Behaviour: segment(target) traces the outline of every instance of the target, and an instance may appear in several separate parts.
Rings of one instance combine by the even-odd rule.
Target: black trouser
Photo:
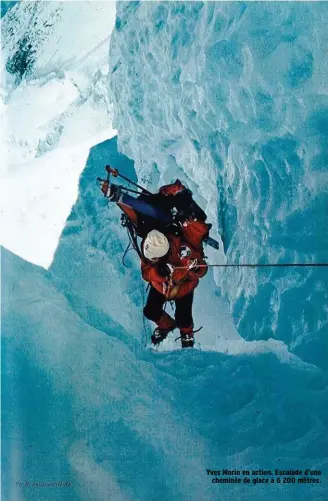
[[[181,298],[174,300],[176,308],[175,311],[175,320],[177,327],[181,328],[185,328],[189,327],[193,325],[192,308],[194,291],[185,296]],[[163,308],[164,304],[167,300],[164,295],[157,291],[155,288],[151,286],[146,304],[143,311],[146,318],[155,322],[156,323],[159,321],[163,313]]]

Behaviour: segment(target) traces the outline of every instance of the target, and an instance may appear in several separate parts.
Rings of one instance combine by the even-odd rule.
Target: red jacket
[[[204,260],[201,242],[199,242],[198,248],[192,245],[182,237],[171,235],[166,235],[169,241],[170,249],[167,255],[161,258],[167,263],[178,269],[174,269],[173,273],[168,277],[163,277],[158,271],[158,263],[153,263],[145,259],[141,264],[141,269],[143,278],[162,294],[169,299],[178,299],[188,294],[197,287],[199,280],[207,273],[208,269]],[[192,268],[188,268],[195,259],[197,261]]]
[[[141,269],[143,278],[162,294],[169,299],[181,298],[188,294],[197,287],[199,280],[207,273],[208,269],[204,257],[202,243],[209,230],[209,226],[203,220],[190,219],[181,224],[180,230],[181,236],[170,235],[166,235],[170,244],[170,251],[160,260],[173,266],[182,269],[174,269],[173,273],[167,277],[163,277],[158,271],[158,262],[154,263],[146,259],[141,261]],[[161,187],[159,191],[162,195],[174,196],[186,189],[178,179],[175,183]],[[135,211],[128,207],[118,203],[119,206],[122,210],[133,223],[137,224],[138,217]],[[143,256],[143,241],[141,247]]]

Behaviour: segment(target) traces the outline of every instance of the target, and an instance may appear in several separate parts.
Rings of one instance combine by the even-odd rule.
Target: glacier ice
[[[163,350],[156,352],[145,346],[151,327],[143,324],[142,313],[145,286],[141,280],[138,259],[134,254],[128,257],[126,269],[120,265],[127,239],[119,223],[119,210],[114,206],[108,208],[95,183],[95,177],[105,159],[135,179],[133,162],[117,152],[116,138],[98,145],[92,149],[79,183],[79,196],[68,219],[51,267],[49,271],[26,262],[6,250],[2,251],[3,280],[2,325],[3,334],[2,351],[3,361],[2,376],[6,383],[3,390],[3,469],[10,472],[3,484],[5,499],[35,500],[35,490],[17,484],[16,479],[32,479],[39,482],[55,481],[70,482],[70,487],[38,490],[40,501],[48,500],[50,491],[53,500],[101,500],[105,499],[153,501],[159,497],[162,501],[211,500],[219,494],[223,500],[284,500],[287,492],[296,500],[313,491],[313,486],[266,486],[214,485],[206,475],[206,468],[224,467],[242,469],[247,465],[253,468],[289,468],[291,464],[304,469],[311,466],[326,472],[326,395],[327,379],[321,370],[294,357],[280,346],[243,341],[234,329],[222,299],[215,292],[215,283],[209,273],[207,285],[195,297],[195,319],[204,323],[204,335],[199,335],[201,349],[172,351],[173,339],[167,341]],[[315,487],[316,499],[324,499],[324,484]],[[217,335],[216,344],[209,346],[213,339],[205,337],[212,331]]]
[[[327,137],[328,114],[326,53],[328,7],[326,3],[273,3],[209,2],[172,3],[158,2],[118,2],[115,28],[112,35],[110,55],[111,87],[114,98],[114,126],[118,129],[119,149],[136,161],[137,174],[155,184],[168,182],[179,175],[186,182],[206,209],[215,228],[222,234],[228,263],[327,263],[328,236],[326,223],[328,198]],[[216,281],[229,302],[232,316],[240,334],[247,340],[274,338],[283,341],[291,351],[322,367],[326,367],[327,339],[328,269],[260,269],[216,270]],[[209,262],[216,263],[218,258],[212,255]]]
[[[327,474],[327,385],[325,339],[327,328],[327,275],[310,270],[210,272],[196,291],[195,316],[196,326],[203,325],[197,350],[176,350],[173,334],[157,352],[147,347],[151,326],[141,318],[146,286],[141,281],[138,258],[128,253],[126,268],[120,264],[127,241],[116,207],[108,209],[94,181],[107,162],[153,189],[178,176],[190,186],[198,202],[207,210],[215,232],[222,235],[226,254],[209,252],[209,259],[281,261],[326,259],[327,168],[325,158],[327,113],[325,52],[327,5],[318,3],[266,3],[164,2],[119,2],[109,55],[110,77],[106,68],[111,14],[105,3],[87,2],[77,16],[73,2],[37,2],[37,8],[29,4],[13,7],[3,18],[2,24],[23,7],[27,24],[31,10],[36,9],[41,23],[53,15],[57,19],[50,38],[42,37],[34,74],[7,79],[1,105],[5,113],[18,114],[20,98],[29,107],[49,88],[54,103],[60,94],[60,118],[50,106],[35,134],[17,122],[14,141],[8,137],[12,159],[9,188],[17,185],[24,168],[27,180],[36,178],[42,170],[53,173],[54,180],[68,176],[74,189],[46,258],[29,249],[23,232],[21,256],[48,266],[60,233],[58,245],[49,271],[34,265],[2,248],[2,373],[3,383],[2,459],[4,476],[2,494],[4,501],[37,500],[200,501],[241,499],[245,501],[325,501],[325,482],[318,485],[213,485],[205,469],[312,468]],[[89,19],[102,26],[96,41],[90,21],[81,53],[82,72],[77,71],[73,43],[70,47],[70,28],[77,30]],[[23,481],[70,481],[70,488],[23,487]],[[16,211],[20,219],[31,207],[31,200],[19,203],[7,195],[8,213]],[[114,126],[118,131],[118,146],[130,159],[119,153],[116,138],[104,142],[113,132],[109,98],[114,100]],[[34,235],[41,239],[42,222],[35,217],[41,206],[39,197],[31,220],[37,227]],[[24,25],[13,45],[7,44],[7,59],[13,59]],[[35,194],[51,198],[45,182]],[[60,207],[61,186],[52,206]],[[25,124],[32,120],[29,110],[21,119]],[[44,220],[58,225],[48,212]],[[64,34],[63,52],[57,39]],[[70,214],[61,233],[65,212]]]

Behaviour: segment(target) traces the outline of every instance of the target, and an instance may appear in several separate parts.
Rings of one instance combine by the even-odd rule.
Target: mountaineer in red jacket
[[[182,347],[192,347],[194,343],[192,309],[194,290],[203,276],[207,273],[207,267],[203,257],[201,240],[197,246],[193,246],[184,236],[165,235],[153,229],[142,242],[141,249],[144,259],[141,263],[142,278],[151,284],[147,302],[143,312],[146,318],[155,322],[157,326],[152,337],[152,341],[155,345],[163,341],[170,331],[177,327],[180,329]],[[175,302],[175,319],[162,309],[167,300]],[[197,221],[189,221],[190,226],[202,226],[205,224]]]
[[[178,179],[173,184],[162,186],[157,194],[143,193],[135,199],[123,192],[124,188],[109,183],[109,178],[102,181],[99,177],[100,186],[105,196],[117,204],[124,213],[122,224],[127,227],[135,248],[141,260],[141,268],[143,279],[151,284],[149,295],[143,312],[146,318],[156,323],[157,327],[152,336],[152,342],[155,346],[165,339],[169,332],[176,328],[180,329],[182,347],[194,347],[194,340],[192,308],[194,291],[202,277],[207,273],[207,266],[204,260],[203,242],[208,236],[211,225],[205,223],[206,215],[193,199],[191,192]],[[167,301],[174,301],[176,306],[174,319],[166,312],[164,306]],[[139,250],[137,236],[143,239]]]

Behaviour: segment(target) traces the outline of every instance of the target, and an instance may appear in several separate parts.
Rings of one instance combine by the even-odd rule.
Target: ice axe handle
[[[108,164],[106,167],[105,166],[107,172],[109,173],[107,174],[111,174],[115,177],[118,177],[119,173],[118,175],[118,170],[116,169],[111,168]]]
[[[219,250],[219,242],[218,242],[209,236],[208,237],[204,239],[204,243],[214,248],[214,249]]]

